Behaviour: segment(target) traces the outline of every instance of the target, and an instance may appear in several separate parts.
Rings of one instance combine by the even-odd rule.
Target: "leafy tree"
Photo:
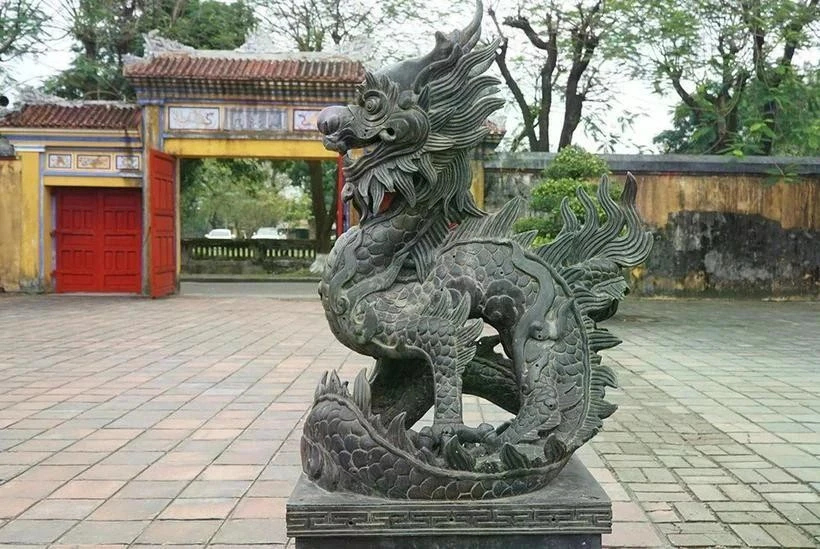
[[[631,15],[622,29],[624,58],[630,60],[635,74],[652,78],[659,93],[671,87],[682,102],[676,112],[674,129],[659,136],[659,141],[671,151],[709,153],[766,154],[791,150],[817,127],[802,123],[817,118],[817,63],[801,68],[795,62],[798,52],[818,45],[817,32],[820,27],[818,0],[705,0],[636,2],[621,0],[622,9]],[[800,128],[794,131],[795,122]]]
[[[200,237],[212,228],[231,228],[241,237],[250,237],[255,230],[263,226],[276,226],[284,222],[296,223],[305,221],[311,215],[307,196],[301,193],[289,197],[284,189],[293,185],[287,174],[275,162],[246,159],[227,160],[223,159],[184,159],[181,171],[181,204],[183,235],[190,237]]]
[[[277,168],[287,175],[292,184],[302,189],[310,198],[311,211],[317,238],[317,253],[328,253],[332,246],[330,238],[338,204],[336,163],[313,161],[281,161],[276,164]]]
[[[544,244],[555,238],[562,228],[563,223],[560,213],[560,204],[567,197],[570,207],[580,220],[584,219],[585,211],[575,194],[577,187],[583,187],[593,198],[596,191],[600,177],[608,172],[608,167],[605,161],[579,147],[573,145],[562,148],[544,171],[543,180],[532,191],[530,207],[537,215],[520,219],[516,222],[515,229],[520,232],[532,230],[538,230],[536,245]],[[612,196],[617,197],[621,190],[612,186],[610,190]],[[603,212],[599,209],[599,214]]]
[[[344,46],[388,30],[393,31],[411,18],[419,21],[418,3],[411,0],[389,0],[375,3],[364,0],[281,0],[276,2],[258,1],[261,24],[279,46],[303,52],[316,52]],[[331,247],[331,231],[338,203],[335,168],[334,164],[313,161],[292,164],[292,174],[295,181],[301,181],[311,196],[312,211],[316,229],[318,253],[328,253]],[[377,48],[367,48],[371,59],[377,53],[388,55],[393,45],[400,43],[394,36],[392,40],[385,39]]]
[[[257,12],[267,37],[282,48],[306,52],[326,51],[330,49],[354,50],[359,58],[365,61],[383,61],[407,46],[407,39],[397,39],[397,34],[402,35],[407,22],[429,21],[424,10],[419,9],[419,0],[385,0],[378,2],[366,0],[280,0],[273,2],[266,0],[252,0],[258,7]]]
[[[558,145],[558,151],[571,144],[575,132],[585,116],[584,105],[597,94],[607,93],[601,82],[604,43],[612,38],[607,33],[618,13],[602,0],[589,1],[581,0],[570,6],[559,0],[548,0],[526,6],[519,4],[516,15],[506,15],[501,22],[494,8],[487,10],[501,39],[501,44],[496,56],[496,61],[504,80],[511,92],[523,122],[523,131],[514,139],[513,148],[525,138],[531,151],[549,151],[551,147],[550,134],[556,106],[560,97],[556,97],[555,92],[559,92],[563,98],[564,108]],[[522,33],[535,53],[522,54],[516,59],[509,59],[510,41],[503,26]],[[522,83],[527,80],[524,67],[534,68],[538,71],[534,76],[536,90],[534,99],[528,99]],[[522,69],[517,76],[512,73],[514,68]]]
[[[202,49],[233,49],[243,44],[247,33],[254,28],[256,22],[251,8],[241,0],[228,4],[213,0],[63,0],[63,7],[71,23],[69,32],[77,41],[74,50],[76,55],[69,69],[50,79],[44,84],[47,92],[70,99],[126,99],[134,97],[133,90],[122,75],[123,62],[127,55],[142,55],[144,46],[141,35],[157,28],[162,36]]]
[[[6,0],[0,4],[0,61],[5,62],[25,54],[37,51],[42,44],[44,29],[46,21],[46,17],[41,7],[39,0]]]

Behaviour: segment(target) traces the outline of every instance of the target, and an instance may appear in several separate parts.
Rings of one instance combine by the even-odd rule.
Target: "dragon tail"
[[[601,321],[611,317],[617,309],[618,304],[628,292],[628,286],[621,272],[621,268],[637,266],[649,256],[653,242],[651,234],[644,230],[636,209],[637,181],[628,173],[619,204],[610,197],[608,180],[604,175],[597,190],[597,200],[606,215],[606,221],[601,224],[595,204],[589,195],[580,187],[576,193],[584,208],[584,222],[580,222],[569,207],[567,198],[561,203],[561,210],[564,226],[554,241],[537,249],[536,254],[555,268],[570,287],[577,300],[581,313],[595,321]]]

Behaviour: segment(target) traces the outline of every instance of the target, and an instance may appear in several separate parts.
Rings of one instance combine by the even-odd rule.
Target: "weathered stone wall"
[[[633,291],[643,295],[792,295],[817,296],[820,291],[820,158],[792,159],[762,158],[739,160],[720,157],[642,156],[611,155],[604,156],[618,179],[628,170],[636,176],[639,186],[637,205],[642,217],[655,235],[655,249],[646,264],[631,270]],[[485,204],[492,212],[513,196],[529,196],[530,188],[538,183],[539,175],[553,155],[527,155],[485,160]]]
[[[0,291],[16,291],[20,289],[20,272],[22,213],[21,205],[22,197],[22,177],[21,162],[14,159],[0,158]]]

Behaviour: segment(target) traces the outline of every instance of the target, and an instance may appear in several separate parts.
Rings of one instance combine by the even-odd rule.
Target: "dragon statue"
[[[612,316],[628,289],[620,270],[643,262],[653,243],[635,211],[636,181],[629,175],[619,204],[610,198],[606,178],[599,185],[597,197],[606,219],[601,221],[594,201],[581,189],[577,193],[586,210],[583,222],[563,203],[564,228],[551,244],[532,249],[535,232],[513,234],[511,228],[523,205],[518,199],[491,216],[478,209],[470,193],[472,151],[486,137],[485,119],[504,102],[496,96],[498,80],[483,74],[493,62],[497,44],[478,45],[482,8],[479,2],[474,20],[463,30],[436,34],[436,47],[428,54],[367,75],[354,105],[325,108],[317,121],[326,148],[345,155],[343,199],[353,202],[362,220],[338,239],[327,261],[318,291],[332,332],[348,348],[377,359],[371,375],[361,371],[350,389],[335,372],[326,373],[316,389],[314,404],[305,422],[301,448],[304,473],[321,488],[400,499],[486,499],[521,494],[541,488],[559,473],[574,451],[592,437],[616,407],[604,400],[606,387],[615,387],[615,376],[597,353],[621,342],[597,324]],[[512,419],[500,426],[463,424],[462,394],[479,395],[511,413]],[[433,407],[434,423],[417,431],[412,426]],[[347,153],[354,149],[365,149],[355,160]],[[486,324],[497,333],[485,334]]]

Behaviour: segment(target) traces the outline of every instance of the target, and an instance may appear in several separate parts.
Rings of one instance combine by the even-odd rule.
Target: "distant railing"
[[[226,240],[199,238],[191,238],[181,240],[181,251],[183,260],[222,260],[231,261],[254,260],[260,261],[281,259],[310,260],[315,259],[316,240],[286,239]]]

